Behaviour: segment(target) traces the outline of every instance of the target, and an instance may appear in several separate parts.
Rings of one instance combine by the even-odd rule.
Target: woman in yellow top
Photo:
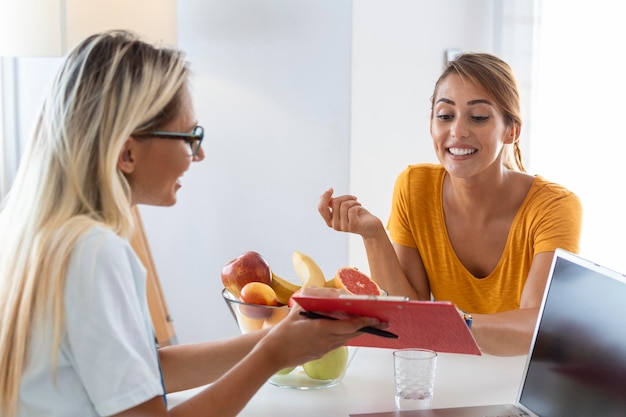
[[[381,221],[361,206],[356,197],[348,195],[334,197],[332,188],[322,194],[318,210],[328,225],[336,230],[359,234],[363,238],[372,278],[391,294],[406,295],[413,299],[450,301],[472,316],[471,329],[483,352],[499,355],[525,354],[529,348],[554,251],[558,247],[574,252],[578,251],[582,213],[580,201],[572,192],[541,177],[525,174],[518,142],[521,126],[519,95],[515,79],[509,66],[494,55],[467,53],[450,62],[436,83],[432,100],[430,131],[440,165],[424,164],[408,166],[397,179],[387,233]]]

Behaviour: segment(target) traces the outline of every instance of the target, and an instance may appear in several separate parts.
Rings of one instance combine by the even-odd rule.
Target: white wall
[[[626,30],[623,20],[624,12],[616,12],[613,1],[601,0],[590,2],[568,2],[566,19],[558,3],[543,0],[541,10],[542,28],[539,39],[539,61],[536,80],[536,99],[533,105],[534,130],[532,134],[531,151],[532,170],[565,185],[580,196],[583,206],[583,231],[581,241],[581,255],[619,271],[626,272],[626,216],[624,198],[626,178],[624,158],[626,154],[626,135],[623,127],[626,91],[622,53]]]

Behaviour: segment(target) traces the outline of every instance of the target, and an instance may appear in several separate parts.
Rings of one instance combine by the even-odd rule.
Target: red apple
[[[228,289],[236,298],[239,298],[241,290],[248,282],[261,282],[270,285],[272,274],[268,263],[258,252],[252,251],[247,251],[236,258],[226,263],[223,267],[221,273],[221,277],[224,287]]]
[[[266,308],[268,306],[277,306],[278,304],[276,294],[270,285],[260,282],[250,282],[241,289],[240,300],[248,305],[240,305],[240,312],[249,318],[257,319],[268,318],[272,315],[274,309]]]

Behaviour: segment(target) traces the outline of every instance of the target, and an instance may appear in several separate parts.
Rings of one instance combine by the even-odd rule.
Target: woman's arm
[[[493,314],[473,314],[472,332],[478,344],[483,352],[494,355],[507,356],[521,355],[528,353],[548,276],[554,252],[545,252],[536,255],[533,260],[526,283],[523,290],[519,309]],[[387,287],[390,294],[410,295],[406,285],[422,288],[422,294],[429,294],[428,283],[421,259],[416,249],[400,245],[394,244],[395,251],[404,271],[408,281],[396,280],[390,281]]]
[[[244,335],[221,342],[192,345],[189,349],[182,347],[163,348],[162,363],[164,381],[169,390],[175,387],[179,389],[213,381],[210,385],[193,397],[167,412],[162,398],[157,397],[117,415],[119,417],[174,416],[216,416],[225,417],[237,415],[269,377],[284,368],[298,365],[320,357],[329,351],[344,345],[348,340],[359,335],[359,329],[365,326],[379,326],[379,321],[373,318],[363,317],[336,321],[326,320],[309,320],[299,315],[300,308],[294,307],[288,316],[273,328]]]
[[[224,364],[232,362],[237,353],[226,352],[222,349],[229,345],[239,352],[244,346],[265,332],[259,331],[252,338],[251,334],[241,336],[242,340],[248,339],[241,343],[237,338],[224,342],[224,346],[218,346],[212,343],[194,345],[189,349],[183,347],[168,350],[167,354],[162,356],[167,365],[163,366],[163,375],[169,390],[173,379],[177,383],[189,384],[216,381],[199,393],[168,411],[162,397],[156,397],[137,406],[116,415],[114,417],[154,417],[177,416],[191,417],[198,416],[236,416],[264,383],[280,368],[276,365],[278,361],[271,345],[259,341],[259,344],[246,354],[229,370],[216,379],[217,370],[223,370]],[[202,378],[202,369],[209,372],[210,378]],[[176,369],[175,364],[182,364],[183,368]]]
[[[535,328],[539,310],[543,297],[554,252],[543,252],[535,255],[521,296],[520,309],[492,314],[473,314],[472,332],[479,346],[485,353],[504,356],[522,355],[528,353]]]
[[[411,299],[427,301],[431,299],[430,288],[419,253],[416,249],[391,243],[389,238],[381,223],[378,235],[363,238],[364,245],[366,250],[371,276],[377,283],[391,295],[399,295],[406,296]]]
[[[535,255],[522,295],[520,309],[492,314],[473,314],[472,332],[482,351],[489,354],[503,356],[510,356],[526,354],[530,346],[552,258],[553,251]],[[386,237],[364,238],[372,278],[391,295],[405,295],[413,299],[430,300],[430,289],[423,265],[417,249],[391,243]]]
[[[407,248],[406,259],[399,259],[383,225],[381,220],[362,207],[355,197],[348,195],[332,197],[333,190],[329,189],[322,195],[318,206],[318,210],[327,225],[335,230],[357,234],[362,237],[367,255],[371,278],[390,294],[395,295],[404,295],[414,299],[430,300],[430,291],[426,277],[422,266],[418,251],[411,248]],[[413,250],[409,254],[408,249]]]
[[[262,340],[245,357],[212,384],[193,397],[170,410],[170,416],[181,416],[185,417],[198,416],[236,416],[244,407],[265,382],[275,373],[288,365],[281,365],[285,362],[280,357],[280,349],[271,341]],[[214,356],[204,361],[216,364],[221,361],[220,357]]]
[[[375,319],[363,317],[354,319],[333,321],[325,320],[308,320],[299,315],[300,309],[296,306],[284,320],[270,330],[252,349],[245,357],[201,393],[170,411],[172,416],[189,416],[198,415],[202,411],[203,415],[228,416],[236,416],[256,392],[274,373],[286,367],[295,366],[320,357],[327,352],[344,345],[348,340],[360,334],[357,330],[365,326],[377,325],[380,323]],[[215,364],[220,362],[222,358],[207,353],[205,361]]]
[[[166,391],[170,393],[193,388],[211,383],[224,374],[249,353],[262,337],[266,335],[269,330],[265,329],[224,340],[184,345],[169,346],[159,349],[162,370]],[[207,358],[220,358],[220,360],[207,360]]]

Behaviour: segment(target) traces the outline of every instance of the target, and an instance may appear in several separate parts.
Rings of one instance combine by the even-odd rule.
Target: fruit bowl
[[[279,387],[306,390],[334,387],[340,383],[357,351],[356,347],[343,347],[329,353],[320,360],[311,362],[298,366],[291,370],[287,369],[280,371],[271,377],[267,382]],[[287,316],[290,310],[287,306],[269,306],[250,304],[240,301],[227,290],[223,288],[222,295],[240,330],[243,334],[273,326]]]

